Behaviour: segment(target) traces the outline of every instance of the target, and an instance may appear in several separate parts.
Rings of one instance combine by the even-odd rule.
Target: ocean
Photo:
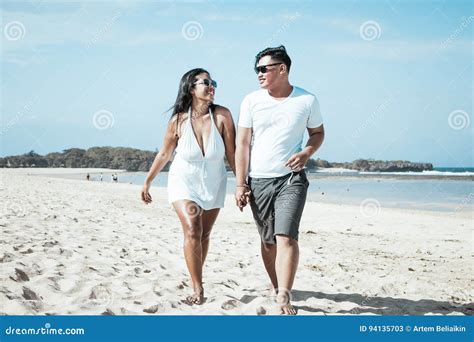
[[[461,168],[439,167],[432,171],[418,172],[360,172],[352,170],[340,170],[327,169],[315,172],[307,172],[310,183],[308,195],[308,200],[327,203],[359,205],[369,202],[381,207],[388,207],[449,212],[462,211],[473,211],[474,207],[473,201],[474,193],[474,168]],[[123,182],[142,185],[147,173],[143,172],[127,172],[118,174],[119,183]],[[167,172],[161,172],[153,182],[153,186],[167,187]],[[235,178],[230,171],[228,175],[227,193],[233,193],[235,188]],[[85,179],[85,175],[67,175],[68,178],[80,178]],[[91,174],[92,180],[97,182],[99,174]],[[104,181],[110,182],[110,174],[104,174]]]

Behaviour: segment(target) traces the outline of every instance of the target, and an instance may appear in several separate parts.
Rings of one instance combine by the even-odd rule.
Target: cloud
[[[45,56],[67,46],[73,45],[87,49],[98,46],[126,47],[155,44],[175,41],[181,38],[181,32],[171,32],[159,29],[157,22],[145,22],[138,27],[129,24],[131,13],[128,9],[124,9],[119,6],[112,6],[105,9],[102,5],[100,8],[84,6],[79,6],[70,11],[57,11],[41,12],[12,10],[11,8],[0,10],[3,21],[2,32],[10,23],[14,23],[12,33],[18,35],[19,30],[22,37],[14,36],[10,37],[2,33],[2,45],[1,50],[2,58],[5,62],[23,65],[43,60],[36,57],[41,55]]]
[[[445,53],[453,53],[471,55],[472,41],[462,40],[447,45],[442,41],[396,40],[374,41],[366,41],[362,40],[359,42],[330,43],[322,47],[328,54],[364,59],[380,59],[390,61],[413,60],[424,58],[432,58]]]

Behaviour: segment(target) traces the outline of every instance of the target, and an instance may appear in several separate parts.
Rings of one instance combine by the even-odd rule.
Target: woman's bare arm
[[[157,154],[151,167],[145,180],[145,184],[151,184],[153,180],[171,158],[175,149],[177,145],[176,128],[176,124],[177,120],[176,116],[171,120],[169,122],[165,134],[162,147]]]

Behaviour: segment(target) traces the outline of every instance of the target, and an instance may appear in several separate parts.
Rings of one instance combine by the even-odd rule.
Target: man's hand
[[[310,156],[309,154],[303,151],[301,151],[291,156],[286,163],[285,166],[290,167],[292,171],[298,172],[302,170],[306,164]]]
[[[242,212],[244,207],[249,203],[251,193],[250,188],[241,186],[237,186],[236,189],[235,195],[236,205],[240,208],[238,209]]]

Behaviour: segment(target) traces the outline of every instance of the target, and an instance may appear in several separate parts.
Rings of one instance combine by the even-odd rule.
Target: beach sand
[[[1,220],[2,242],[0,251],[1,281],[0,290],[1,302],[0,313],[10,315],[141,315],[158,314],[181,315],[243,315],[272,314],[274,305],[269,293],[269,283],[260,256],[259,238],[248,206],[242,214],[235,206],[232,196],[228,196],[213,230],[208,258],[204,270],[205,304],[189,306],[180,301],[192,292],[182,250],[183,238],[178,219],[166,200],[166,188],[152,187],[153,203],[147,206],[140,199],[140,185],[53,178],[44,175],[64,172],[64,169],[1,169]],[[448,213],[353,206],[307,202],[300,229],[300,262],[291,300],[301,315],[357,314],[410,315],[438,314],[449,315],[473,314],[473,214],[463,211]],[[81,168],[80,173],[97,172]]]

